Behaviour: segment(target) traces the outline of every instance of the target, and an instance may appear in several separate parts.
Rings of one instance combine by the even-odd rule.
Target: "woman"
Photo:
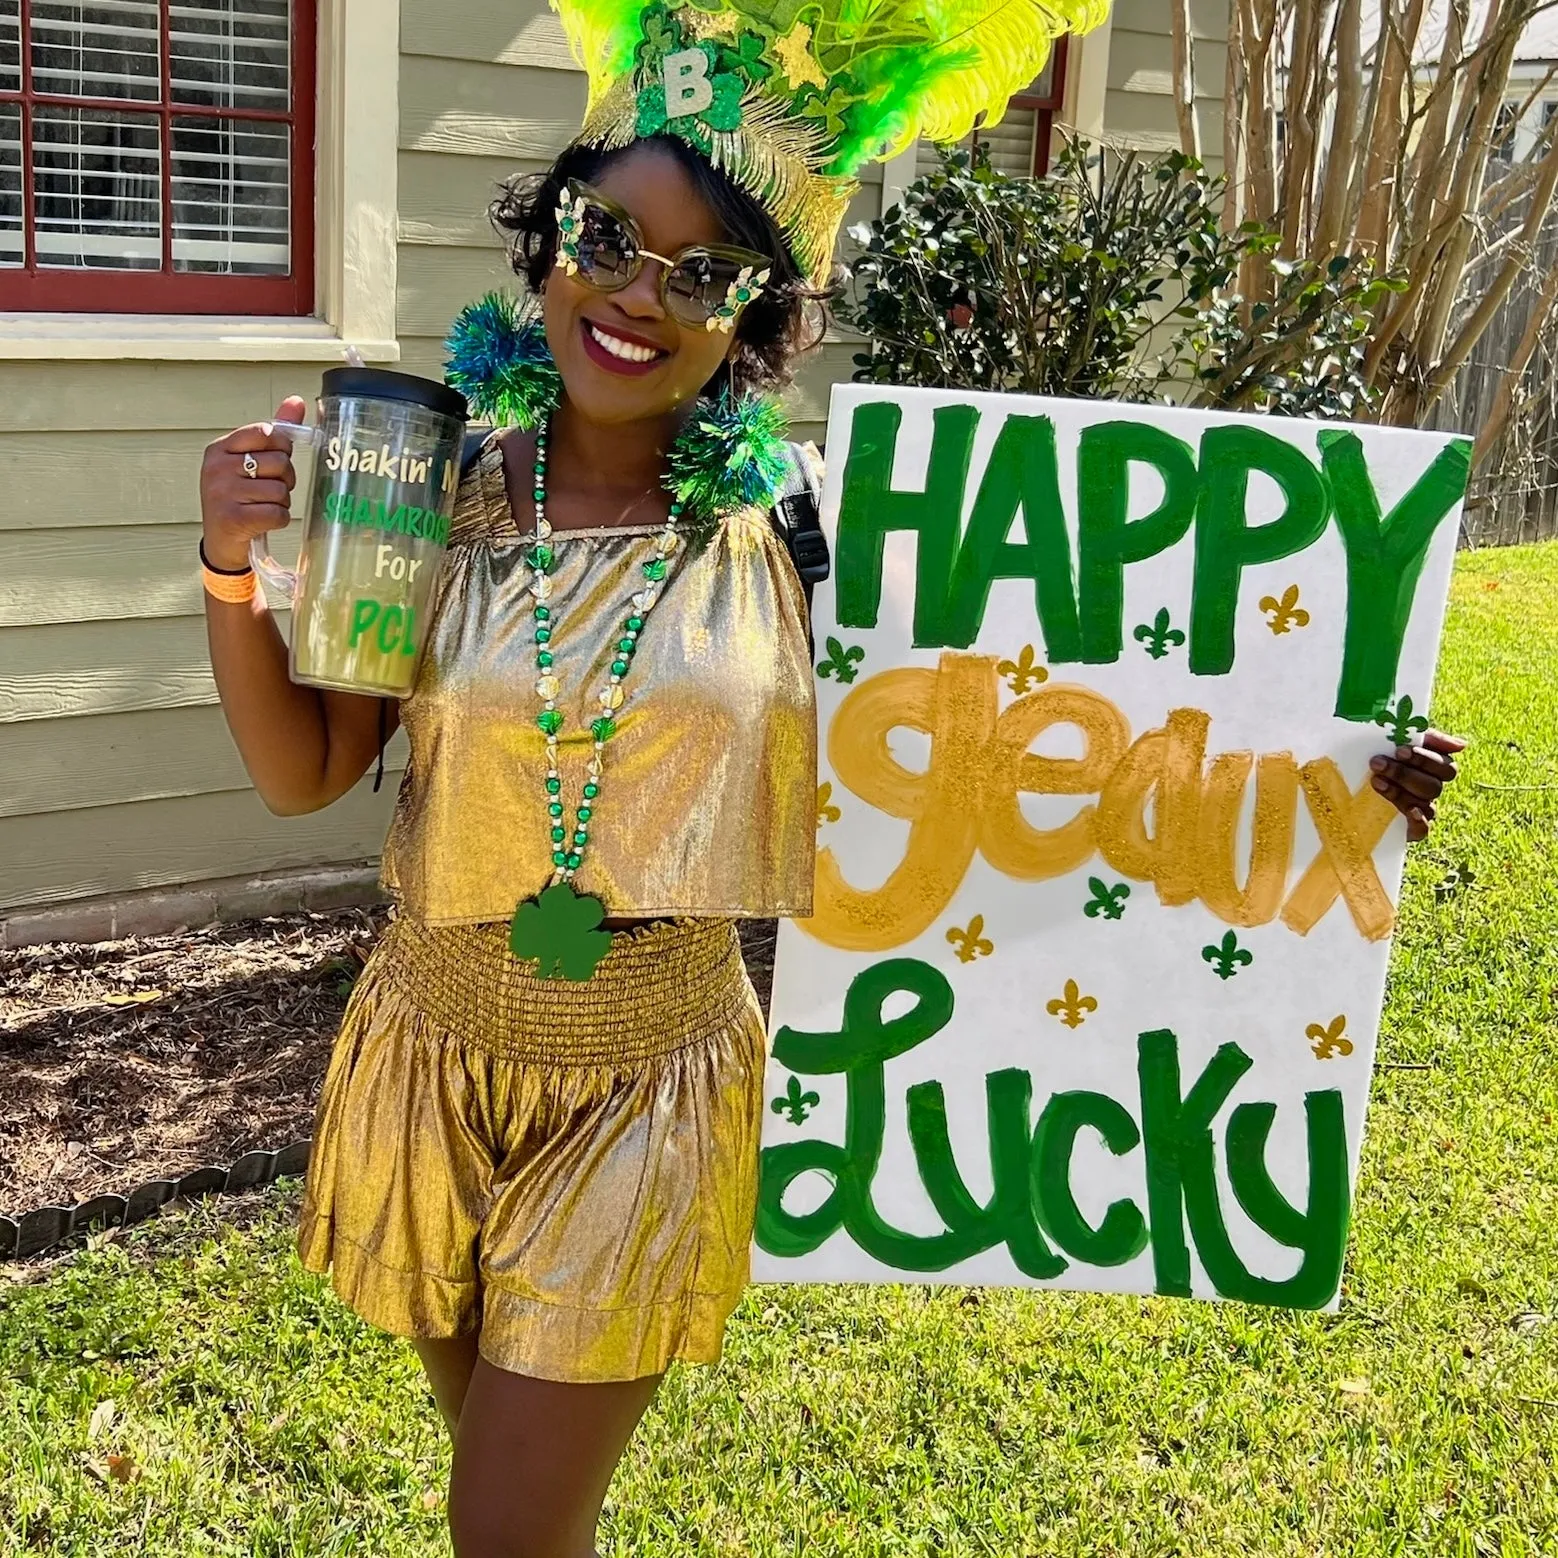
[[[800,347],[847,193],[824,145],[808,149],[802,200],[752,145],[771,125],[757,110],[742,128],[677,125],[663,113],[691,76],[716,83],[685,100],[718,104],[741,59],[770,65],[741,78],[750,103],[805,69],[797,30],[776,34],[757,4],[705,35],[710,9],[646,8],[641,47],[602,42],[579,9],[563,11],[593,77],[592,126],[543,178],[511,186],[493,212],[541,306],[548,354],[530,348],[535,374],[505,387],[533,428],[491,438],[462,486],[428,659],[405,713],[413,754],[385,857],[402,908],[355,989],[323,1091],[299,1239],[300,1254],[360,1315],[414,1344],[455,1441],[449,1520],[460,1558],[587,1556],[611,1474],[671,1359],[712,1361],[747,1276],[762,1102],[764,1026],[740,961],[734,917],[809,913],[816,773],[810,659],[800,583],[762,504],[713,504],[697,469],[680,489],[719,509],[714,526],[666,488],[667,463],[688,475],[691,414],[779,384]],[[396,706],[290,683],[283,640],[261,600],[208,602],[212,662],[229,723],[257,789],[274,812],[299,814],[329,805],[369,770]],[[287,524],[294,475],[286,441],[258,423],[211,446],[202,472],[205,561],[217,576],[243,577],[251,537]],[[614,938],[594,969],[546,979],[548,955],[518,956],[550,898],[597,936],[586,887],[603,901]],[[1423,833],[1456,743],[1430,736],[1422,751],[1382,760],[1376,782]],[[1033,78],[1047,42],[1035,5],[1031,52],[1010,64],[1013,85]],[[624,79],[636,113],[632,134],[619,127]],[[289,398],[276,417],[300,420],[305,403]]]

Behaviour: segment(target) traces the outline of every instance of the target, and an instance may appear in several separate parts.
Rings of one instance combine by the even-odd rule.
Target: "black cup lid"
[[[413,375],[370,367],[343,366],[327,370],[323,375],[322,392],[323,397],[360,397],[386,399],[416,405],[463,422],[468,420],[469,412],[466,400],[459,392],[439,382]]]

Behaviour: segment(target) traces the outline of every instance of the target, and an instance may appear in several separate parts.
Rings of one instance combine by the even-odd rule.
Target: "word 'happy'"
[[[1159,427],[1131,419],[1094,423],[1082,429],[1077,452],[1076,563],[1061,493],[1055,424],[1047,416],[1009,415],[999,429],[964,529],[962,523],[981,411],[970,404],[938,407],[924,489],[904,491],[891,485],[903,418],[900,405],[880,400],[856,408],[845,471],[837,547],[837,615],[842,627],[874,628],[881,603],[885,536],[896,531],[916,534],[915,646],[968,648],[979,634],[994,579],[1031,579],[1049,663],[1113,664],[1122,654],[1125,568],[1165,553],[1194,529],[1194,573],[1189,632],[1189,669],[1199,676],[1222,676],[1234,668],[1236,615],[1244,570],[1295,555],[1316,543],[1334,518],[1346,555],[1347,603],[1343,660],[1334,713],[1349,720],[1373,720],[1392,695],[1417,585],[1435,532],[1465,496],[1472,446],[1467,439],[1449,443],[1387,515],[1383,511],[1356,432],[1325,426],[1318,433],[1319,464],[1297,446],[1254,425],[1225,423],[1205,429],[1198,450]],[[1131,466],[1155,469],[1165,490],[1156,508],[1144,517],[1129,518]],[[1271,479],[1283,496],[1282,513],[1265,524],[1249,523],[1249,482],[1255,473]],[[1022,540],[1007,539],[1020,513]]]

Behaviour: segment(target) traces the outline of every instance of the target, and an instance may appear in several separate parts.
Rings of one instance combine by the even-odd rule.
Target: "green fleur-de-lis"
[[[803,1124],[811,1112],[820,1102],[819,1094],[812,1091],[803,1091],[799,1079],[792,1074],[785,1095],[772,1101],[771,1108],[774,1113],[785,1116],[795,1125]]]
[[[1295,628],[1307,627],[1311,620],[1309,612],[1298,605],[1300,591],[1296,584],[1288,587],[1280,599],[1268,595],[1260,600],[1259,609],[1269,617],[1268,625],[1274,635],[1285,635]]]
[[[1394,709],[1388,708],[1376,717],[1375,723],[1390,731],[1393,743],[1398,746],[1410,745],[1413,735],[1425,732],[1429,726],[1429,722],[1425,717],[1415,714],[1413,702],[1410,696],[1403,695]]]
[[[1166,657],[1172,647],[1179,647],[1185,644],[1186,636],[1181,630],[1172,627],[1169,610],[1165,607],[1159,611],[1152,625],[1142,624],[1135,629],[1134,638],[1144,644],[1147,653],[1156,660]]]
[[[600,929],[605,913],[600,899],[579,894],[569,885],[558,883],[544,889],[536,899],[519,904],[511,924],[510,947],[516,958],[538,960],[538,977],[583,982],[589,980],[611,947],[612,934]]]
[[[1084,913],[1091,918],[1103,918],[1109,920],[1120,920],[1123,916],[1125,904],[1131,893],[1131,889],[1127,884],[1121,883],[1111,887],[1098,877],[1091,877],[1088,884],[1095,896],[1084,906]]]
[[[856,668],[865,658],[865,650],[858,646],[844,647],[838,638],[828,637],[825,642],[829,656],[817,665],[817,674],[824,679],[835,676],[841,684],[850,684],[857,678],[858,672]]]
[[[1240,969],[1253,964],[1253,955],[1247,950],[1239,946],[1235,932],[1229,929],[1220,944],[1207,946],[1202,949],[1203,959],[1213,966],[1213,970],[1221,980],[1225,981],[1233,977]]]
[[[997,664],[997,675],[1007,679],[1013,692],[1020,696],[1049,679],[1049,670],[1036,662],[1036,653],[1033,645],[1024,645],[1016,660],[1003,660]]]

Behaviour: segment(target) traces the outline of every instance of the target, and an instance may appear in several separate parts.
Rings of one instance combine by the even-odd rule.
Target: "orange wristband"
[[[208,567],[202,566],[202,580],[205,592],[223,603],[242,604],[253,600],[257,592],[257,578],[251,570],[238,575],[217,573]]]

